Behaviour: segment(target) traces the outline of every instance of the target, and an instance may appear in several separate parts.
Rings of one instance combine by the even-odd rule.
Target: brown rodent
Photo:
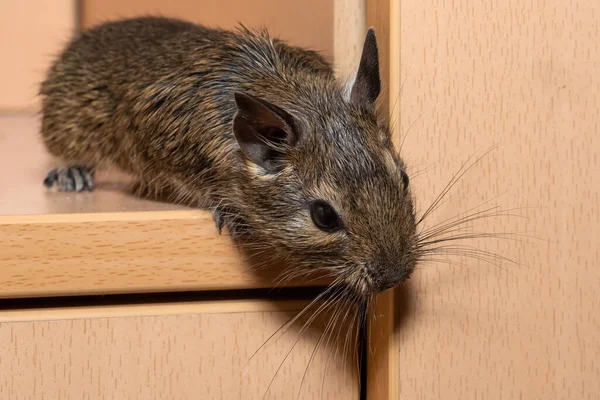
[[[44,183],[48,186],[56,184],[63,190],[92,190],[94,168],[109,166],[137,176],[139,193],[169,193],[191,205],[213,210],[218,227],[226,226],[234,236],[246,235],[269,256],[282,257],[300,268],[313,269],[352,289],[357,296],[369,296],[397,284],[411,275],[418,257],[414,207],[404,163],[394,149],[388,123],[377,119],[374,105],[381,89],[375,31],[368,30],[358,71],[350,87],[337,80],[328,64],[318,53],[291,46],[260,31],[211,29],[179,20],[154,17],[145,17],[102,24],[73,40],[51,68],[40,89],[43,96],[42,139],[50,152],[62,160],[65,168],[50,171]]]

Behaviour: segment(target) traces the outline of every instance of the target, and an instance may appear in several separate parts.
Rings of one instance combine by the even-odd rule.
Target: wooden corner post
[[[396,309],[394,300],[396,296],[392,289],[378,296],[372,309],[373,314],[369,318],[370,322],[368,338],[367,373],[367,400],[395,400],[399,398],[398,367],[398,348],[394,331]],[[399,100],[400,88],[400,0],[367,0],[367,27],[375,27],[379,50],[382,91],[380,95],[380,102],[381,112],[388,115],[394,126],[393,137],[395,146],[399,149],[400,141],[399,121],[400,107]]]

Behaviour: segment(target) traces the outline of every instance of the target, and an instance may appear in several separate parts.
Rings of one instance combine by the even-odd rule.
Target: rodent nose
[[[378,291],[381,292],[392,288],[398,286],[402,282],[410,278],[411,272],[412,274],[412,269],[401,266],[391,267],[393,268],[388,267],[384,270],[379,278],[375,280]]]

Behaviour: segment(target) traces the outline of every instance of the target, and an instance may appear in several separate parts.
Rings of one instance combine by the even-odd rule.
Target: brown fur
[[[146,17],[104,24],[83,34],[72,42],[52,67],[40,90],[43,96],[42,138],[49,151],[69,166],[114,167],[138,177],[140,191],[157,192],[169,189],[190,204],[215,210],[233,233],[248,234],[257,247],[298,264],[311,266],[341,279],[362,294],[369,294],[397,284],[413,271],[416,260],[414,249],[416,239],[413,200],[402,179],[403,163],[392,147],[387,126],[378,121],[372,108],[349,97],[327,63],[317,53],[290,46],[279,40],[270,38],[266,32],[217,30],[171,19]],[[276,105],[294,117],[302,133],[300,140],[286,154],[285,167],[273,175],[245,158],[232,132],[232,122],[236,114],[235,92],[247,93]],[[308,204],[314,199],[325,199],[336,209],[344,224],[344,232],[325,233],[312,224]],[[361,91],[372,97],[368,86]]]

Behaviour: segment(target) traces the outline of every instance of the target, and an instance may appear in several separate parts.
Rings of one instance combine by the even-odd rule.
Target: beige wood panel
[[[11,308],[0,308],[0,323],[27,322],[57,320],[97,319],[106,318],[129,317],[161,316],[199,314],[249,313],[285,311],[296,312],[307,305],[307,300],[293,300],[277,301],[249,299],[235,300],[202,300],[174,301],[171,296],[171,301],[156,302],[150,298],[144,303],[123,304],[115,305],[82,305],[73,300],[70,305],[64,306],[53,305],[46,308],[19,308],[15,305]]]
[[[272,34],[282,37],[291,43],[320,51],[328,60],[332,61],[337,72],[343,77],[351,75],[358,66],[362,43],[366,29],[365,22],[366,0],[322,0],[294,1],[262,0],[249,2],[244,0],[227,1],[213,0],[206,0],[194,2],[180,0],[167,2],[156,0],[130,0],[125,2],[113,0],[83,0],[81,8],[81,24],[84,29],[111,19],[148,14],[156,14],[187,19],[198,23],[226,28],[233,28],[240,22],[248,26],[266,26]]]
[[[347,79],[354,75],[358,67],[367,28],[367,21],[366,14],[367,0],[333,0],[333,30],[334,28],[333,52],[334,68],[341,79]]]
[[[244,0],[205,0],[195,1],[175,0],[166,2],[159,0],[82,0],[81,5],[81,24],[83,29],[111,19],[151,14],[182,18],[210,26],[216,26],[229,29],[234,27],[240,22],[248,26],[266,26],[273,33],[295,44],[309,47],[322,52],[331,59],[333,52],[333,34],[334,30],[333,17],[333,0],[309,0],[297,1],[261,0],[248,1]]]
[[[38,108],[37,93],[39,84],[56,53],[60,51],[71,36],[76,24],[76,0],[1,0],[0,5],[0,64],[0,110],[8,110],[14,112]]]
[[[158,306],[148,305],[142,308],[146,316],[127,316],[129,306],[108,307],[98,316],[98,310],[79,309],[77,314],[64,319],[49,309],[29,321],[0,323],[0,398],[25,399],[261,399],[274,379],[265,399],[350,399],[357,398],[355,373],[353,363],[343,358],[342,346],[336,349],[333,341],[324,340],[312,356],[322,331],[322,321],[316,321],[312,328],[300,334],[301,324],[296,325],[251,359],[264,342],[298,309],[285,303],[250,302],[236,312],[236,304],[224,304],[220,313],[213,304],[194,303],[179,305]],[[305,377],[306,367],[313,358]]]
[[[400,97],[402,134],[406,136],[403,151],[411,166],[420,210],[425,210],[469,156],[476,157],[495,145],[496,149],[478,163],[456,184],[445,202],[424,224],[428,227],[479,205],[481,210],[496,205],[504,209],[528,207],[511,212],[528,217],[489,218],[467,226],[465,232],[506,232],[505,239],[469,240],[462,243],[514,259],[515,264],[495,258],[495,266],[471,259],[452,257],[449,262],[424,264],[403,299],[404,314],[399,329],[399,364],[400,399],[600,399],[600,273],[599,264],[600,212],[599,153],[600,49],[598,38],[599,3],[593,0],[525,2],[514,0],[484,2],[472,0],[457,2],[401,0],[401,52],[403,89]],[[542,238],[540,240],[518,236],[517,232]]]

